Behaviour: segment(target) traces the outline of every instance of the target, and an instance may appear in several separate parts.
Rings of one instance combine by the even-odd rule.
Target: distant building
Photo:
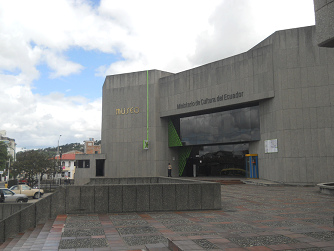
[[[75,171],[76,167],[75,163],[75,156],[79,154],[83,154],[82,152],[78,151],[69,151],[71,152],[64,153],[59,156],[58,154],[55,158],[60,161],[60,165],[62,168],[61,177],[64,178],[74,179]]]
[[[95,143],[94,138],[90,138],[89,140],[84,141],[84,153],[87,154],[100,154],[101,152],[101,145],[95,145]]]
[[[7,150],[9,155],[12,156],[12,157],[15,162],[16,158],[16,146],[15,139],[14,139],[7,137],[6,136],[6,131],[4,130],[0,130],[0,141],[5,142],[7,146]]]

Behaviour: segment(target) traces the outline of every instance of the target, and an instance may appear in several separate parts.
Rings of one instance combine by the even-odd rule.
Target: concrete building
[[[10,156],[12,156],[12,157],[15,162],[16,158],[16,146],[15,139],[10,138],[6,136],[6,131],[4,130],[0,130],[0,141],[4,142],[7,146],[7,151]]]
[[[61,178],[65,178],[74,179],[76,168],[76,155],[82,155],[83,153],[79,151],[71,151],[62,154],[59,156],[60,155],[55,156],[55,159],[58,160],[60,165],[62,169],[61,176]]]
[[[103,177],[129,177],[166,176],[168,162],[173,166],[172,176],[213,175],[221,175],[227,170],[243,170],[245,176],[249,176],[246,166],[246,154],[254,155],[254,159],[247,163],[256,163],[258,170],[256,177],[286,183],[314,183],[334,181],[334,151],[333,147],[334,103],[334,50],[323,46],[331,47],[334,35],[330,12],[334,3],[321,4],[327,1],[315,1],[315,7],[317,23],[321,20],[321,25],[278,31],[244,53],[175,74],[158,70],[154,70],[107,76],[103,86],[102,131],[102,154],[89,161],[100,161]],[[95,177],[95,171],[82,168],[79,173],[81,178]]]
[[[101,152],[101,145],[96,145],[94,139],[95,138],[91,138],[88,140],[84,141],[84,153],[87,154],[100,154]]]

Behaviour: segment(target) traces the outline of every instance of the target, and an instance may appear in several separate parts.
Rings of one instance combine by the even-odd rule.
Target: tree
[[[41,174],[42,177],[45,174],[50,174],[55,173],[56,168],[56,164],[55,160],[51,158],[45,153],[35,150],[31,150],[29,151],[21,152],[17,154],[16,162],[13,164],[11,172],[16,176],[21,175],[27,180],[29,185],[32,186],[37,183],[37,174]]]
[[[8,161],[8,157],[7,146],[5,143],[6,142],[0,141],[0,169],[1,171],[5,169],[6,167],[6,162]]]

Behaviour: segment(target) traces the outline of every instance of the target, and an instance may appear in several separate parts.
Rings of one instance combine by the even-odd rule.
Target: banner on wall
[[[266,140],[264,141],[265,147],[265,153],[274,153],[278,152],[278,148],[277,139],[272,139],[270,140]]]

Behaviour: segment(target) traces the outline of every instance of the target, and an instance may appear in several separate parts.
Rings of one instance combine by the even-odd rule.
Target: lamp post
[[[59,154],[59,145],[60,137],[63,135],[59,135],[58,143],[57,154],[58,156]]]
[[[59,135],[58,143],[57,152],[58,157],[57,162],[57,169],[59,169],[59,164],[60,154],[59,149],[59,145],[60,137],[63,135]]]

